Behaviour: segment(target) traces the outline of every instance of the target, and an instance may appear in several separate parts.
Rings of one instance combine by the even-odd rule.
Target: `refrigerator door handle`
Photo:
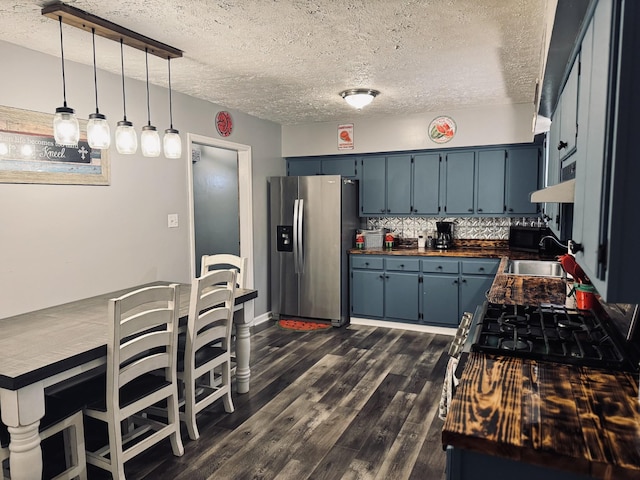
[[[304,273],[304,246],[303,231],[304,209],[304,199],[299,199],[298,216],[298,257],[299,265],[298,269],[299,273]]]
[[[294,269],[295,273],[299,273],[299,263],[298,236],[298,227],[299,205],[299,199],[294,200],[293,223],[293,243],[294,265]]]

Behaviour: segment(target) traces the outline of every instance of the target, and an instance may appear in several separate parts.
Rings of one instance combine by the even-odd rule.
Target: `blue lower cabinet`
[[[423,323],[431,325],[437,325],[451,327],[457,327],[459,321],[458,310],[458,289],[459,279],[458,275],[442,274],[423,274]]]
[[[419,277],[417,273],[400,273],[387,271],[385,274],[385,290],[384,295],[385,313],[385,317],[391,320],[397,320],[418,323],[419,319]]]
[[[358,270],[353,269],[351,276],[351,313],[353,316],[374,317],[380,318],[384,316],[384,273],[381,269],[380,271]]]
[[[595,477],[527,463],[480,453],[448,446],[446,452],[447,456],[446,471],[446,480],[475,480],[498,479],[537,480],[593,480]]]
[[[478,305],[482,304],[486,299],[486,292],[490,289],[494,279],[494,277],[462,275],[460,279],[459,292],[459,316],[462,317],[463,312],[468,312],[473,313]]]

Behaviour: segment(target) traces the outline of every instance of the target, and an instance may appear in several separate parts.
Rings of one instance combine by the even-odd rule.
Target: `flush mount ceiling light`
[[[345,99],[347,103],[357,109],[361,109],[366,106],[370,104],[376,96],[380,94],[380,92],[376,90],[370,89],[351,89],[340,92],[340,96]]]
[[[74,146],[78,144],[80,131],[79,123],[75,115],[74,109],[67,106],[66,95],[65,65],[64,60],[63,36],[62,25],[62,17],[59,16],[60,35],[62,70],[63,96],[63,106],[56,108],[56,112],[53,120],[54,138],[57,144],[65,146]]]

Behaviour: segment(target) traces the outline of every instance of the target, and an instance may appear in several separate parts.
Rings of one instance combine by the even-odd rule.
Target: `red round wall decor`
[[[233,125],[232,119],[230,113],[226,111],[221,111],[216,114],[216,127],[219,134],[224,137],[228,137],[232,133]]]

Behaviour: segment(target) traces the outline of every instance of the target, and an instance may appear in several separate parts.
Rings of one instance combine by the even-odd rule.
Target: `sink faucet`
[[[545,239],[550,239],[554,241],[557,245],[563,248],[567,249],[567,251],[570,255],[574,255],[583,249],[581,244],[575,243],[572,239],[568,240],[567,245],[565,245],[558,241],[555,237],[551,235],[546,236],[542,237],[539,243],[539,247],[543,247]]]

